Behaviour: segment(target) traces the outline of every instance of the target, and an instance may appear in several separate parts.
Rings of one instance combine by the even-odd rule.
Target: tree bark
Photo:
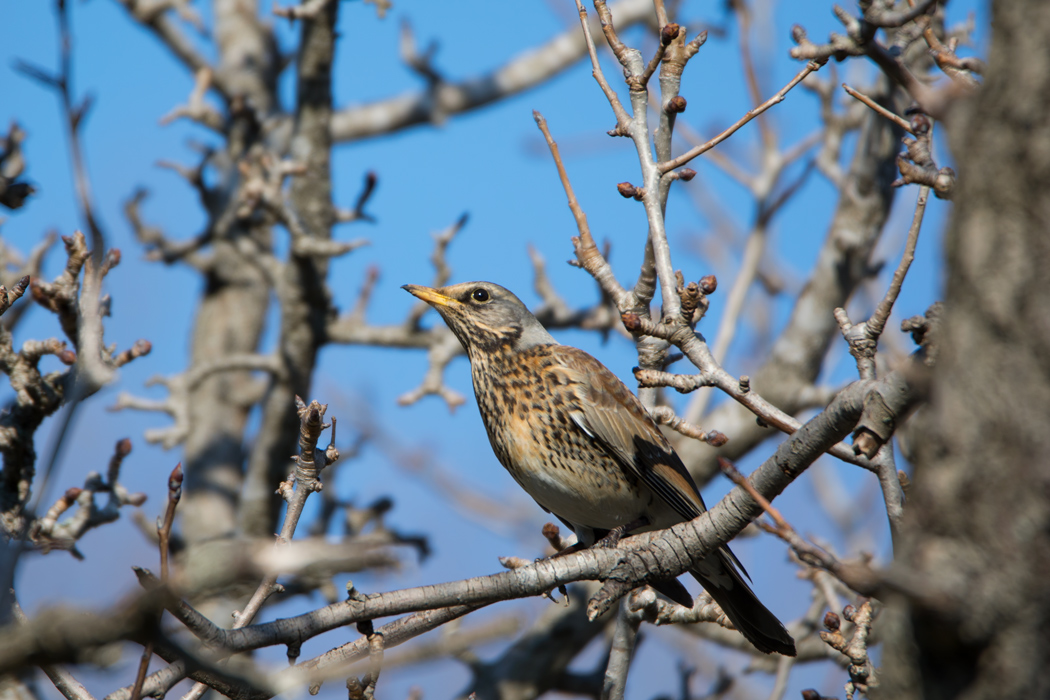
[[[914,583],[887,640],[883,695],[896,698],[1050,698],[1050,488],[1050,284],[1050,118],[1050,44],[1050,5],[1043,0],[993,3],[993,36],[985,85],[974,98],[955,106],[948,132],[959,170],[956,206],[945,243],[948,269],[946,303],[930,404],[919,418],[925,439],[916,452],[915,473],[898,564]]]

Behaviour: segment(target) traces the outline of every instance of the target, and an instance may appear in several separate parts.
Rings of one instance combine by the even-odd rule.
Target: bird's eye
[[[490,296],[487,290],[480,288],[476,288],[471,294],[472,299],[478,302],[485,302],[489,300]]]

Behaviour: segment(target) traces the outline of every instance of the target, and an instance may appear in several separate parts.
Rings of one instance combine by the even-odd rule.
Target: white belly
[[[529,495],[548,511],[573,524],[595,529],[609,530],[636,520],[644,513],[647,499],[624,487],[623,483],[599,473],[594,468],[585,468],[583,478],[577,478],[567,471],[553,469],[513,473],[516,479]]]

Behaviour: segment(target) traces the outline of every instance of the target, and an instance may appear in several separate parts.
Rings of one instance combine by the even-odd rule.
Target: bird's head
[[[519,351],[539,345],[557,344],[555,340],[521,301],[512,293],[501,286],[488,282],[469,282],[438,288],[431,288],[418,285],[404,285],[403,289],[426,302],[436,309],[473,358],[478,351],[492,351],[500,349]]]

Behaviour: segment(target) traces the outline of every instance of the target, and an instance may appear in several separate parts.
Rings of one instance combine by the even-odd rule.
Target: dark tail
[[[796,656],[795,642],[781,622],[763,605],[745,582],[725,550],[720,551],[708,557],[696,569],[689,571],[719,605],[733,624],[758,650],[768,654],[775,652],[787,656]]]

